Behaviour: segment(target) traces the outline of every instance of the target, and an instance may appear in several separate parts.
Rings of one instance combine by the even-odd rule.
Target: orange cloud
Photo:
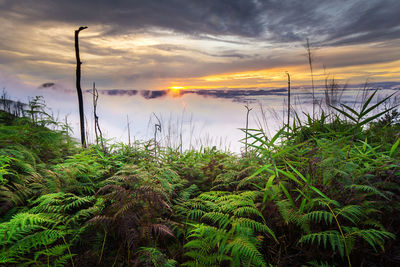
[[[241,88],[277,87],[285,87],[287,83],[286,71],[290,73],[293,86],[302,86],[311,84],[311,77],[308,65],[294,66],[284,68],[273,68],[250,71],[246,71],[231,73],[224,73],[195,78],[180,79],[179,84],[185,84],[185,87],[179,88],[176,86],[169,87],[169,89],[195,89]],[[400,60],[395,62],[369,64],[331,68],[327,70],[323,68],[318,68],[317,64],[314,65],[314,80],[316,85],[321,85],[325,83],[325,79],[334,77],[337,82],[347,83],[349,81],[352,83],[362,83],[369,79],[373,79],[374,82],[387,81],[400,81]]]

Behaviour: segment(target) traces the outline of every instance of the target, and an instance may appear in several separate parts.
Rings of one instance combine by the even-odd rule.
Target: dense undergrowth
[[[241,156],[219,151],[214,148],[181,152],[169,148],[161,149],[154,158],[154,148],[146,144],[137,143],[132,146],[113,144],[103,149],[94,145],[82,150],[69,136],[65,129],[51,130],[47,127],[55,122],[51,120],[38,120],[36,116],[18,117],[0,111],[0,265],[5,266],[299,266],[398,266],[400,262],[399,228],[400,222],[400,124],[396,109],[370,115],[377,106],[367,101],[358,111],[344,105],[328,116],[324,114],[302,123],[298,119],[289,127],[285,126],[271,139],[258,129],[248,129],[249,152]]]

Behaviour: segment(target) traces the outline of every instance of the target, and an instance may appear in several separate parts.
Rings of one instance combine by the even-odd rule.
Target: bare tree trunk
[[[79,42],[78,38],[79,32],[87,28],[88,27],[80,27],[79,29],[75,31],[75,43],[76,63],[76,87],[78,96],[79,108],[80,123],[81,133],[81,139],[82,147],[86,147],[84,119],[83,100],[82,91],[80,81],[81,83],[81,66],[82,62],[80,61],[79,48]]]
[[[97,106],[97,101],[98,97],[97,90],[95,88],[95,83],[93,83],[92,96],[93,94],[93,107],[94,125],[95,135],[96,141],[96,145],[98,145],[98,140],[97,123],[97,116],[96,112]]]

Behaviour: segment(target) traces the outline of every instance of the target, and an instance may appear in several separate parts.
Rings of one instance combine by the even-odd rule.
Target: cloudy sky
[[[311,41],[316,83],[322,83],[327,74],[340,81],[354,83],[366,81],[400,81],[400,0],[212,0],[0,0],[0,85],[10,90],[18,90],[18,86],[29,86],[38,87],[44,83],[55,83],[56,88],[73,89],[75,76],[74,31],[81,26],[89,26],[80,35],[81,57],[83,64],[83,87],[90,88],[93,81],[101,89],[140,89],[158,90],[176,86],[190,89],[231,88],[260,88],[285,86],[285,71],[290,72],[294,85],[309,85],[310,78],[305,47],[306,38]]]

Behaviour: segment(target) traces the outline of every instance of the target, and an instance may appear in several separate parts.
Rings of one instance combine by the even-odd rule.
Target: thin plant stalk
[[[68,252],[70,257],[71,262],[73,267],[75,267],[72,254],[68,244],[67,243],[63,235],[62,238],[64,242],[64,243],[67,247]]]
[[[102,132],[100,127],[99,124],[99,118],[97,114],[97,109],[98,95],[99,97],[98,91],[95,86],[95,83],[93,83],[93,92],[92,90],[93,98],[93,107],[94,119],[94,123],[96,139],[96,143],[98,146],[98,142],[99,138],[98,133],[100,136],[100,141],[102,149],[105,150]]]
[[[102,259],[103,254],[106,240],[107,236],[107,232],[105,229],[104,234],[105,232],[104,236],[102,246],[101,252],[99,257],[98,264],[100,264]]]
[[[332,214],[334,218],[339,230],[344,243],[345,251],[349,267],[353,266],[351,264],[349,253],[347,245],[343,231],[341,226],[337,218],[337,215],[339,214],[335,214],[335,213],[332,209],[328,203],[325,203],[325,204],[328,208]]]
[[[312,57],[312,53],[311,48],[308,37],[306,40],[306,46],[308,61],[310,70],[312,87],[312,117],[314,121],[315,115],[315,92],[313,74]]]
[[[155,159],[157,159],[157,133],[159,130],[160,134],[162,129],[161,126],[161,122],[159,118],[157,117],[155,113],[153,113],[156,118],[158,122],[158,123],[155,124],[154,135],[155,152]]]
[[[290,107],[291,94],[290,96],[291,92],[291,86],[290,88],[291,84],[290,75],[287,71],[286,73],[288,78],[288,107],[287,122],[288,128],[290,124],[290,112],[291,106]]]
[[[130,132],[130,128],[129,117],[127,114],[127,123],[128,137],[128,143],[129,147],[131,147],[131,143]]]
[[[248,137],[248,128],[249,114],[252,109],[253,108],[249,108],[248,105],[245,105],[246,111],[247,109],[246,118],[246,130],[245,145],[245,153],[247,156],[248,150],[248,141],[247,143]]]

